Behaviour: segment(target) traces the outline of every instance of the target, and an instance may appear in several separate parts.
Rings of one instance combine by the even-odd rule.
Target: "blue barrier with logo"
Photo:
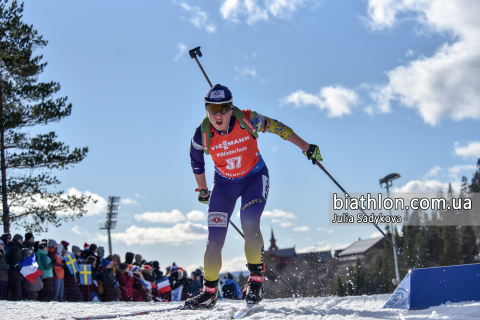
[[[410,271],[392,295],[383,308],[414,309],[421,309],[439,305],[448,302],[475,301],[480,301],[480,264],[471,264],[467,265],[462,265],[432,268],[416,269]]]

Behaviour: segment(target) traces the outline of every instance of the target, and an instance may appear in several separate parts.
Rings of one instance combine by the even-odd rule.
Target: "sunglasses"
[[[216,115],[219,111],[221,114],[225,114],[231,110],[232,110],[231,103],[224,103],[220,104],[207,104],[205,107],[206,111],[212,115]]]

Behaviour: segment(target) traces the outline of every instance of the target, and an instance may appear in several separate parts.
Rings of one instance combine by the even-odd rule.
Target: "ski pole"
[[[202,57],[202,54],[200,50],[200,46],[197,47],[190,50],[189,51],[190,57],[194,59],[197,63],[199,67],[206,79],[210,86],[211,87],[213,87],[207,75],[204,70],[199,61],[197,58],[197,53],[199,57]]]
[[[263,262],[268,265],[268,266],[276,275],[289,289],[292,293],[294,298],[298,298],[299,297],[296,293],[292,288],[281,276],[265,258],[262,258]],[[238,229],[234,223],[230,220],[230,223],[241,236],[245,239],[244,234]]]
[[[316,165],[325,172],[330,179],[336,184],[345,195],[347,197],[351,199],[349,195],[341,186],[328,172],[318,160],[315,161]],[[384,237],[387,241],[388,240],[391,245],[397,249],[399,255],[403,254],[403,249],[394,244],[390,238],[375,224],[374,225],[381,233]],[[360,208],[361,211],[366,217],[367,215],[361,207]],[[393,229],[392,231],[392,236],[393,234]]]

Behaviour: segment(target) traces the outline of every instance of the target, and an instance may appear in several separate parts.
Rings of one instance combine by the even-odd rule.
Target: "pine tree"
[[[477,250],[475,231],[472,226],[461,226],[461,233],[462,237],[461,242],[461,251],[460,256],[462,264],[466,264],[475,263],[474,258],[478,251]]]
[[[357,257],[357,261],[353,276],[354,290],[354,295],[361,295],[365,294],[365,277],[362,266],[360,261]]]
[[[459,239],[457,230],[457,226],[453,225],[448,225],[443,227],[443,249],[441,262],[443,266],[446,266],[459,264],[460,260],[459,253]],[[455,221],[455,213],[453,209],[451,210],[446,210],[440,213],[443,218],[450,222]],[[452,198],[455,196],[453,188],[450,182],[447,192],[447,205],[451,206],[452,202]]]
[[[338,297],[342,297],[346,295],[345,289],[340,276],[338,276],[337,280],[334,284],[332,288],[332,291],[333,295],[337,295]]]
[[[468,181],[467,177],[463,176],[462,177],[461,190],[461,194],[467,194],[469,190]]]
[[[56,141],[57,135],[53,132],[31,136],[25,129],[35,126],[57,122],[71,114],[72,105],[67,103],[67,97],[56,97],[61,85],[56,82],[39,82],[38,78],[47,64],[41,62],[42,56],[33,56],[34,50],[44,47],[48,44],[32,26],[22,22],[23,5],[13,0],[9,6],[9,0],[0,0],[0,134],[2,214],[5,233],[9,233],[11,223],[22,226],[30,231],[42,232],[47,230],[44,225],[50,223],[58,227],[61,221],[81,216],[86,212],[85,205],[91,201],[90,197],[82,196],[64,195],[62,191],[51,192],[51,188],[61,183],[56,177],[51,175],[52,169],[66,169],[83,160],[89,148],[74,149],[70,152],[69,147],[62,142]]]
[[[477,161],[477,170],[474,174],[473,176],[471,185],[469,186],[470,192],[479,193],[480,191],[480,157]]]

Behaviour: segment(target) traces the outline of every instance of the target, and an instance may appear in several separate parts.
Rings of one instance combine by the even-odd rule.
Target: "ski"
[[[245,317],[260,309],[264,308],[264,305],[256,304],[255,305],[249,306],[247,306],[239,310],[231,319],[240,319]]]
[[[79,317],[72,317],[73,319],[78,320],[83,320],[104,319],[110,319],[122,317],[128,317],[135,316],[146,315],[154,313],[165,312],[170,311],[177,310],[176,306],[175,308],[161,309],[160,310],[144,311],[137,312],[125,314],[104,315],[93,316]]]

